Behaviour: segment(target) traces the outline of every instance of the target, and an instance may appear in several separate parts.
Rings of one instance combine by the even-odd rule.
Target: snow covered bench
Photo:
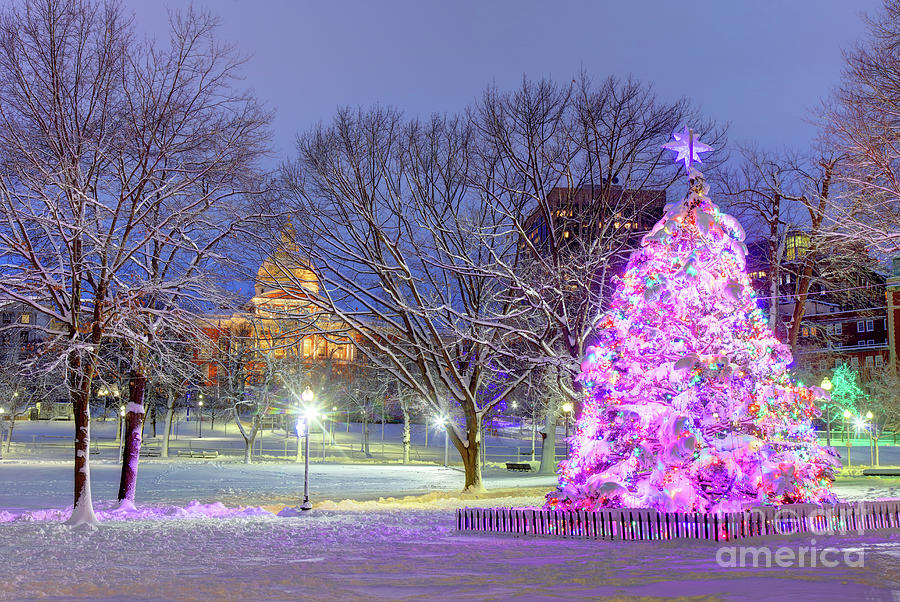
[[[512,471],[531,471],[532,469],[530,463],[507,462],[506,465],[507,470]]]
[[[162,451],[158,448],[152,447],[142,447],[139,453],[140,457],[160,457]]]
[[[177,450],[177,456],[182,457],[200,458],[205,459],[210,459],[217,458],[219,454],[217,450],[190,450],[192,449],[184,450]]]

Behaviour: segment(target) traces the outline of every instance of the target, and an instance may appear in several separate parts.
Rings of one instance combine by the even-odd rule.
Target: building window
[[[884,363],[883,358],[881,355],[877,355],[874,359],[874,363],[876,367],[883,367]]]
[[[859,368],[859,358],[855,356],[851,358],[851,367],[857,369],[855,368]]]
[[[858,321],[857,324],[857,332],[860,333],[865,332],[865,322],[863,321]]]
[[[870,319],[866,320],[866,331],[871,333],[874,329],[874,320]]]
[[[811,328],[810,326],[810,332],[811,336],[816,336],[817,334],[817,328],[816,326],[812,326]]]
[[[839,334],[838,335],[842,334],[842,323],[836,323],[835,326],[835,334]]]
[[[874,360],[873,356],[866,356],[865,359],[865,366],[869,368],[873,367],[874,365]]]
[[[841,366],[841,362],[840,358],[835,358],[834,361],[834,368],[838,368]]]
[[[809,330],[807,327],[803,327],[802,330],[802,335],[800,336],[807,337],[809,336]]]
[[[875,342],[874,339],[868,339],[865,343],[869,346],[874,346]]]
[[[29,324],[31,321],[31,315],[26,313],[21,316],[21,323],[24,324]]]

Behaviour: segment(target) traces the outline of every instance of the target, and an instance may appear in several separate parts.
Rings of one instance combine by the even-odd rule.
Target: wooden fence
[[[463,532],[486,532],[524,536],[537,536],[613,540],[650,540],[695,539],[715,541],[726,541],[751,537],[805,533],[817,535],[842,534],[858,534],[879,530],[900,530],[900,499],[819,506],[806,504],[755,507],[742,512],[720,513],[667,513],[644,509],[603,509],[591,512],[520,508],[466,508],[457,510],[457,529]]]

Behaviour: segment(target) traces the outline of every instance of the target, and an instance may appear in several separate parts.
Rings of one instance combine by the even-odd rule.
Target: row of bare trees
[[[609,78],[595,83],[585,75],[569,84],[524,79],[520,88],[507,94],[491,89],[465,113],[410,120],[393,108],[341,109],[330,124],[320,125],[297,137],[297,157],[283,169],[288,193],[283,212],[299,232],[294,261],[308,262],[322,284],[321,294],[312,301],[318,310],[336,316],[359,336],[359,350],[369,363],[421,398],[435,414],[461,413],[461,424],[449,424],[449,436],[463,461],[467,491],[483,487],[479,459],[483,419],[537,370],[556,381],[556,387],[568,400],[581,401],[574,377],[607,294],[614,267],[634,246],[639,225],[648,209],[629,192],[653,187],[664,197],[676,170],[661,158],[661,146],[676,127],[690,120],[711,143],[722,135],[701,120],[687,101],[661,102],[650,87],[630,79]],[[558,407],[546,412],[548,471],[556,470],[552,455]]]
[[[91,505],[89,462],[90,423],[89,400],[107,345],[127,350],[129,379],[126,416],[126,454],[119,496],[126,502],[133,499],[146,382],[154,360],[173,342],[191,339],[194,322],[189,316],[197,308],[215,306],[220,270],[229,261],[222,251],[223,242],[246,222],[245,204],[265,187],[257,165],[267,146],[269,114],[255,98],[235,85],[241,58],[214,39],[215,18],[195,10],[173,16],[167,42],[139,41],[120,3],[71,0],[28,0],[5,8],[0,18],[0,255],[3,267],[0,295],[50,317],[42,356],[52,356],[65,370],[69,394],[75,410],[75,468],[73,524],[96,522]]]
[[[313,269],[321,289],[306,295],[312,328],[325,315],[351,333],[361,359],[398,395],[420,399],[434,412],[462,416],[448,424],[450,438],[463,460],[466,490],[482,489],[479,456],[483,419],[518,388],[536,382],[558,399],[581,401],[575,376],[619,266],[635,244],[653,206],[631,191],[654,190],[664,195],[676,179],[676,168],[662,158],[661,144],[686,122],[713,147],[724,147],[724,135],[686,100],[662,101],[646,83],[611,77],[596,82],[584,74],[567,84],[526,79],[511,93],[489,88],[477,102],[458,114],[409,119],[393,108],[341,109],[333,120],[298,136],[295,155],[274,183],[260,166],[267,151],[270,114],[253,95],[238,88],[241,57],[215,39],[215,18],[195,10],[173,15],[168,43],[139,42],[120,4],[111,0],[26,0],[3,11],[0,22],[0,297],[50,317],[39,356],[47,371],[63,370],[76,417],[74,523],[93,523],[89,477],[90,396],[105,374],[127,374],[126,450],[119,499],[132,503],[147,389],[165,391],[168,431],[179,390],[201,378],[188,348],[204,335],[197,317],[230,307],[223,283],[252,269],[242,248],[275,245],[288,230],[297,240],[270,255],[287,276],[297,277],[296,264]],[[772,296],[778,297],[779,269],[794,219],[810,236],[796,275],[796,299],[788,337],[795,344],[807,297],[836,237],[865,238],[886,254],[897,249],[896,127],[894,119],[898,2],[888,0],[886,14],[872,21],[873,39],[849,55],[846,82],[829,114],[835,149],[806,162],[748,154],[730,181],[735,205],[757,217],[776,267],[770,276]],[[224,390],[250,449],[259,424],[241,425],[240,414],[263,415],[278,372],[278,342],[249,339],[266,330],[250,326],[247,332],[230,331],[217,355],[229,363]],[[265,382],[262,395],[246,396],[248,352]],[[546,413],[547,449],[552,450],[559,403],[550,403]],[[703,167],[717,167],[714,153]],[[115,372],[106,358],[117,357]]]

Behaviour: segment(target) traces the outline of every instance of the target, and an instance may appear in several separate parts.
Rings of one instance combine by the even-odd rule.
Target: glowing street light
[[[203,398],[202,393],[199,397],[198,406],[198,438],[202,438],[202,410],[204,403],[202,399]]]
[[[851,461],[850,457],[851,449],[851,445],[849,429],[850,420],[853,414],[848,410],[846,408],[843,412],[843,416],[845,425],[845,440],[847,447],[847,463],[848,469],[851,465]]]
[[[444,466],[447,467],[448,465],[448,460],[449,446],[448,442],[449,434],[449,426],[447,417],[442,415],[443,416],[439,416],[435,419],[435,423],[441,428],[444,429],[445,438],[444,453]]]
[[[124,449],[124,430],[125,424],[124,420],[126,413],[124,405],[121,405],[119,413],[119,433],[120,437],[119,456],[119,461],[121,462],[123,457]]]
[[[830,391],[833,387],[832,383],[828,377],[825,377],[820,385],[822,389],[826,391]]]
[[[312,506],[309,500],[309,456],[310,434],[310,423],[315,419],[317,412],[312,403],[314,399],[314,392],[307,386],[300,396],[305,406],[303,412],[305,416],[305,436],[304,461],[305,465],[304,478],[304,499],[300,507],[301,510],[306,511],[311,510]]]
[[[0,459],[2,459],[2,445],[3,441],[2,432],[3,434],[2,428],[2,424],[3,416],[6,411],[4,407],[0,407]]]

